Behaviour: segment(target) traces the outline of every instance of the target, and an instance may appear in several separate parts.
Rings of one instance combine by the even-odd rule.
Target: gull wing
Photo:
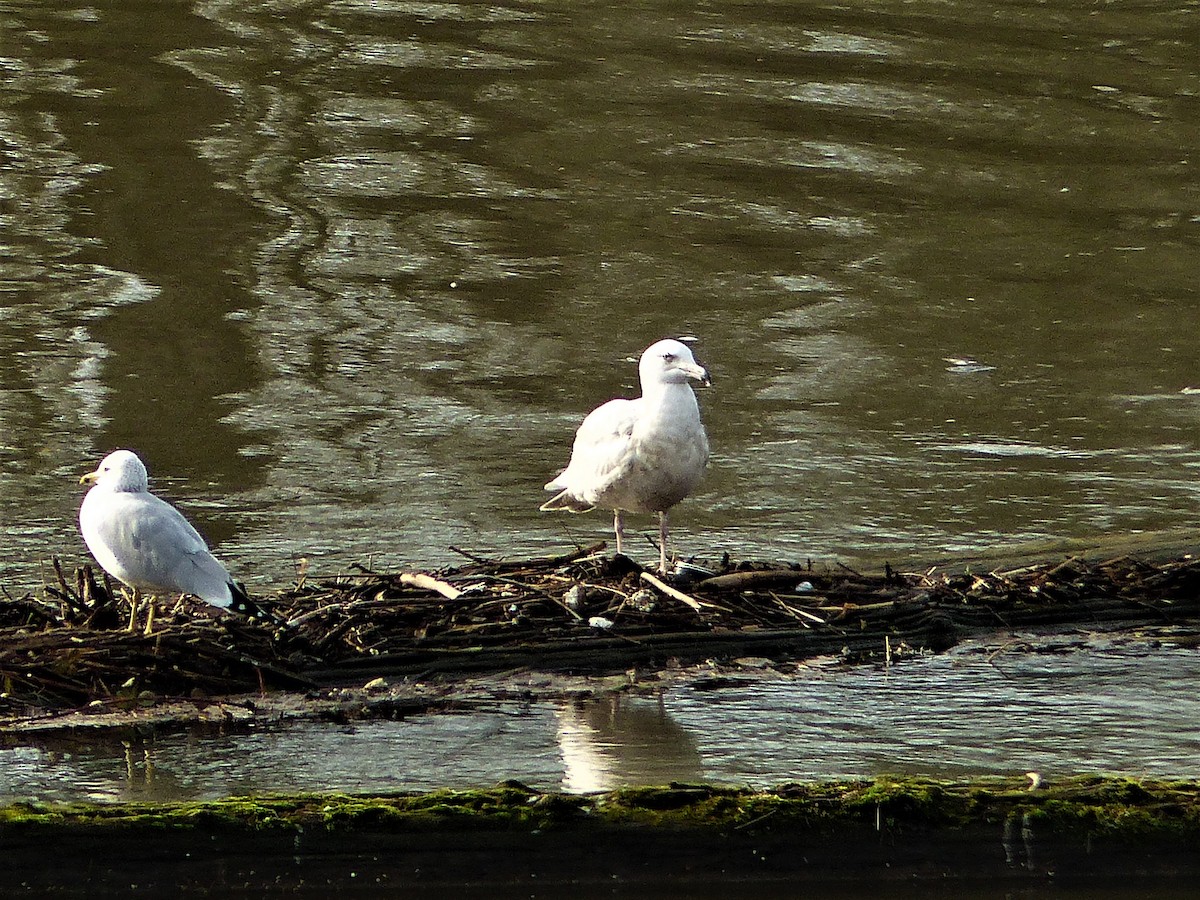
[[[86,517],[84,524],[84,537],[93,553],[104,568],[125,583],[143,589],[193,594],[214,605],[228,606],[231,601],[229,572],[212,555],[202,537],[174,507],[149,493],[142,492],[130,493],[115,492],[105,496],[104,515]]]
[[[593,410],[579,427],[573,445],[571,459],[566,469],[544,487],[561,493],[542,506],[543,510],[566,508],[575,511],[586,511],[594,506],[597,499],[613,480],[621,476],[631,462],[633,445],[632,435],[643,402],[639,399],[614,399]]]

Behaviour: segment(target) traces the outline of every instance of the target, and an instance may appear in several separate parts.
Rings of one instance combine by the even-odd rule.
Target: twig
[[[777,595],[772,592],[768,591],[767,595],[771,597],[783,610],[801,623],[806,628],[811,627],[798,616],[796,611],[783,602]]]
[[[465,550],[451,544],[448,549],[476,563],[488,565],[497,565],[496,561],[486,558]]]
[[[445,582],[424,573],[401,573],[399,579],[401,584],[432,591],[450,600],[456,599],[462,594],[461,590]]]
[[[556,556],[535,558],[528,561],[531,566],[548,566],[555,567],[560,566],[583,559],[603,551],[607,545],[604,540],[586,547],[580,547],[573,551]]]
[[[748,821],[737,825],[732,828],[736,831],[750,828],[774,816],[778,811],[778,809],[773,809]]]
[[[64,593],[64,599],[69,607],[73,607],[77,606],[78,597],[73,593],[69,587],[58,557],[52,557],[52,565],[57,577],[58,582]]]
[[[348,602],[336,602],[325,605],[293,617],[286,620],[286,625],[290,628],[294,628],[311,620],[333,611],[349,612],[357,608],[374,604],[376,601],[366,600],[356,600]]]
[[[781,607],[792,616],[798,619],[807,619],[822,625],[828,624],[825,619],[804,610],[789,605],[773,592],[768,591],[767,594]],[[807,627],[807,623],[802,622]]]
[[[698,614],[702,613],[703,607],[711,604],[706,604],[676,589],[669,586],[649,572],[643,571],[638,577],[664,594],[685,604],[693,609]]]

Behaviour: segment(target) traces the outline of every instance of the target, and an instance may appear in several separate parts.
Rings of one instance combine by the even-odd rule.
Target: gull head
[[[115,491],[146,491],[148,484],[147,470],[136,454],[128,450],[116,450],[105,457],[94,471],[81,476],[79,480],[81,484],[102,486]]]
[[[650,384],[671,384],[686,383],[689,379],[693,379],[705,385],[711,385],[711,377],[705,368],[697,363],[690,349],[682,342],[672,339],[666,339],[657,342],[645,350],[639,363],[639,374],[643,386]]]

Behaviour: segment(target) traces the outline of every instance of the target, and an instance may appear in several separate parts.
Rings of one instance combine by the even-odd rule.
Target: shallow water
[[[427,3],[407,0],[0,0],[0,588],[15,596],[37,588],[53,554],[70,567],[87,558],[75,529],[79,474],[116,445],[142,452],[157,491],[178,502],[252,592],[280,587],[307,558],[313,572],[458,562],[451,545],[505,556],[604,539],[609,518],[539,515],[543,484],[565,462],[574,426],[598,402],[636,391],[633,357],[659,336],[692,333],[716,383],[699,397],[715,454],[705,483],[673,515],[679,549],[706,556],[831,557],[922,564],[934,557],[1158,531],[1189,543],[1196,520],[1200,210],[1200,72],[1194,0],[1108,4],[883,0],[849,6],[799,0],[681,3],[562,0]],[[202,798],[269,791],[391,791],[520,781],[578,792],[673,779],[761,785],[796,779],[912,772],[942,776],[1097,771],[1200,777],[1196,652],[1128,645],[1060,655],[957,651],[884,670],[807,667],[791,678],[574,705],[533,703],[381,722],[145,737],[135,742],[0,746],[0,800]],[[1020,897],[1081,896],[1049,887]]]
[[[574,425],[599,401],[635,390],[632,357],[662,334],[693,333],[717,383],[700,397],[716,453],[705,485],[675,515],[681,549],[711,555],[915,557],[1029,541],[1187,528],[1195,523],[1197,376],[1200,84],[1190,0],[1079,8],[1067,3],[878,2],[852,7],[786,0],[739,3],[473,2],[0,2],[0,584],[13,594],[36,586],[52,553],[80,563],[74,477],[118,444],[144,453],[156,488],[180,503],[252,589],[286,583],[302,557],[324,572],[369,559],[378,565],[454,562],[450,544],[507,555],[603,538],[608,518],[538,515],[542,484],[565,461]]]
[[[511,777],[544,790],[593,791],[682,780],[766,787],[793,780],[919,774],[942,777],[1039,773],[1046,778],[1082,772],[1123,773],[1136,776],[1200,778],[1200,700],[1193,689],[1200,676],[1200,652],[1131,642],[1106,643],[1083,651],[1065,641],[1032,654],[1008,645],[966,645],[947,655],[912,660],[884,669],[813,665],[792,676],[743,679],[717,685],[703,678],[652,697],[620,696],[582,702],[503,704],[468,712],[419,715],[399,721],[301,725],[215,735],[210,731],[86,745],[22,746],[0,750],[0,801],[35,798],[45,800],[210,799],[250,793],[343,791],[381,792],[488,786]]]

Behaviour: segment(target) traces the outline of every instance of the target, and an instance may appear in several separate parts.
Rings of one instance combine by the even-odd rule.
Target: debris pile
[[[210,697],[250,691],[361,683],[378,675],[414,678],[520,668],[588,672],[751,655],[783,660],[834,653],[853,660],[920,650],[943,651],[969,635],[993,630],[1074,624],[1089,628],[1138,621],[1179,622],[1200,612],[1200,564],[1189,556],[1158,564],[1127,556],[1098,561],[1077,558],[982,574],[894,571],[864,574],[847,567],[723,561],[681,564],[671,576],[659,577],[624,557],[604,556],[602,544],[561,556],[502,562],[471,556],[468,565],[431,572],[380,573],[363,570],[329,579],[303,579],[266,602],[284,625],[249,620],[192,602],[165,598],[133,623],[124,594],[85,566],[70,577],[56,565],[57,581],[34,595],[0,601],[0,711],[11,714],[24,710],[151,703],[159,697]]]

